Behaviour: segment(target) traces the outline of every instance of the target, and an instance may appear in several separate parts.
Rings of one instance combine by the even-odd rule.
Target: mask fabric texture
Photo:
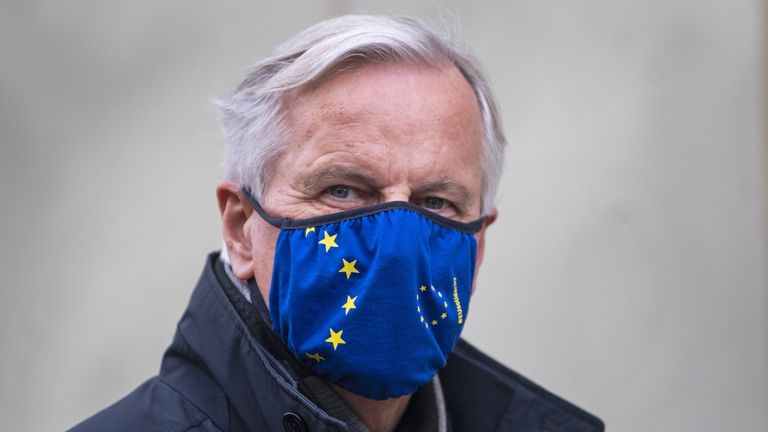
[[[268,215],[248,193],[255,210],[268,222],[282,229],[277,239],[269,302],[273,328],[297,359],[321,377],[359,395],[380,400],[412,393],[429,381],[446,362],[458,339],[466,319],[475,267],[476,241],[472,234],[481,228],[482,219],[466,225],[441,217],[409,203],[390,203],[304,220],[274,218]]]

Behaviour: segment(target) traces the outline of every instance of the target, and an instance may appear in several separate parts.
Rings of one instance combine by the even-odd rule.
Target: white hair
[[[271,169],[284,150],[286,133],[283,101],[288,92],[299,89],[339,71],[345,71],[365,63],[403,62],[438,67],[453,64],[463,74],[475,93],[481,112],[483,124],[483,176],[482,213],[487,215],[493,208],[503,166],[505,141],[495,102],[483,73],[471,56],[459,48],[446,34],[438,33],[419,20],[407,17],[356,15],[347,15],[317,23],[277,47],[271,56],[257,63],[229,99],[216,102],[221,111],[222,129],[228,142],[225,157],[225,179],[250,188],[256,198],[260,199],[270,181]]]

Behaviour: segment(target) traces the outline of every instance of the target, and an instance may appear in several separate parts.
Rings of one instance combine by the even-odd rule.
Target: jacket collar
[[[208,256],[205,268],[193,293],[188,307],[178,325],[176,337],[164,358],[160,379],[172,381],[175,388],[184,393],[197,405],[214,406],[214,412],[208,413],[215,424],[224,430],[230,422],[227,401],[243,420],[248,430],[281,430],[283,415],[290,412],[300,416],[306,423],[309,430],[346,430],[346,426],[339,420],[329,416],[301,393],[296,376],[256,340],[245,322],[250,317],[241,316],[224,290],[215,270],[219,255],[215,253]],[[206,373],[196,375],[196,379],[207,376],[217,385],[226,396],[226,400],[218,402],[203,399],[208,396],[194,390],[196,385],[189,379],[178,375],[183,368],[174,367],[183,361],[192,362]],[[266,328],[255,328],[257,333]]]

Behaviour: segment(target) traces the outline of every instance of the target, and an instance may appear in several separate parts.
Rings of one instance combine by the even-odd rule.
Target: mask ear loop
[[[268,223],[273,226],[281,229],[285,226],[287,219],[280,217],[274,217],[268,214],[263,208],[253,195],[249,187],[244,186],[240,189],[248,200],[251,206],[258,215]]]
[[[485,226],[486,216],[482,216],[474,221],[464,223],[456,221],[434,213],[428,210],[406,202],[389,202],[353,210],[301,220],[294,220],[283,217],[274,217],[268,214],[254,197],[250,189],[246,186],[242,186],[241,189],[256,213],[268,223],[279,229],[295,229],[313,225],[339,222],[343,220],[374,214],[383,210],[397,208],[401,208],[413,211],[440,225],[473,234],[478,232]]]

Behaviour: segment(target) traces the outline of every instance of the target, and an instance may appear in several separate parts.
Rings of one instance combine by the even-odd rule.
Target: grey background
[[[209,99],[228,95],[251,63],[286,38],[313,23],[347,11],[398,12],[461,23],[467,42],[488,71],[500,101],[510,146],[499,206],[501,218],[491,229],[487,255],[465,335],[507,365],[601,416],[614,431],[768,431],[768,298],[766,209],[768,193],[765,121],[765,10],[759,1],[626,0],[437,2],[395,1],[231,2],[147,1],[4,1],[0,10],[0,430],[27,431],[62,430],[111,403],[155,373],[208,252],[221,246],[214,190],[220,175],[222,140]]]

